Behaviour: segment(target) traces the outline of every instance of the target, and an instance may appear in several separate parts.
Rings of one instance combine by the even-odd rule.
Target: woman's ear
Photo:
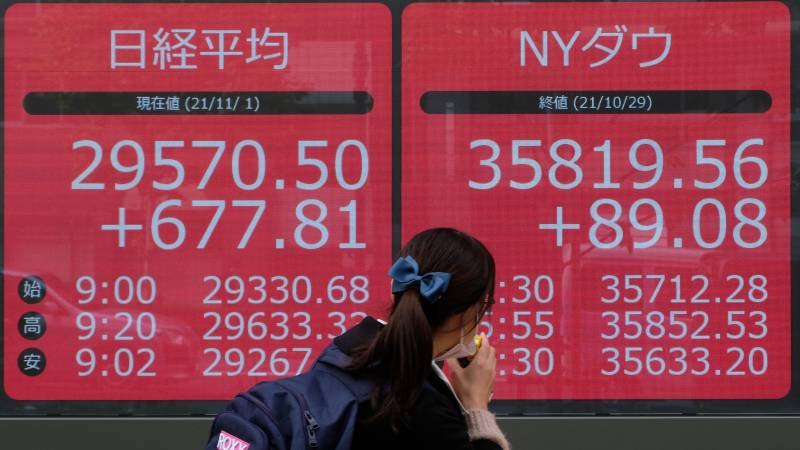
[[[468,323],[466,320],[467,314],[469,310],[468,310],[460,312],[459,315],[459,326],[463,326],[461,327],[468,325]]]
[[[480,305],[479,303],[472,306],[462,313],[462,322],[465,327],[470,325],[470,328],[466,331],[471,331],[477,328],[480,322],[476,322],[477,315],[480,310]]]

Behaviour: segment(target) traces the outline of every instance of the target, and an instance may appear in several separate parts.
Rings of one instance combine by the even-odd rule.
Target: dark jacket
[[[398,434],[394,434],[387,423],[365,425],[360,423],[356,426],[351,450],[424,450],[428,449],[443,450],[502,450],[500,445],[492,441],[484,439],[470,441],[467,431],[467,425],[455,396],[448,386],[431,367],[427,379],[435,389],[425,387],[410,412],[410,429],[403,430]],[[364,320],[333,340],[337,346],[347,354],[359,344],[368,340],[378,332],[384,325],[368,315]],[[359,405],[358,419],[370,417],[374,413],[368,400]]]

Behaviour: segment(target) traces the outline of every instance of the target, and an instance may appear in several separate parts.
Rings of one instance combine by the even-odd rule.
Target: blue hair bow
[[[435,303],[441,295],[445,292],[451,278],[451,274],[446,272],[428,272],[419,276],[419,265],[409,254],[408,256],[398,258],[389,270],[388,275],[393,278],[392,287],[392,292],[396,293],[404,291],[410,286],[416,282],[420,282],[420,295],[431,303]]]

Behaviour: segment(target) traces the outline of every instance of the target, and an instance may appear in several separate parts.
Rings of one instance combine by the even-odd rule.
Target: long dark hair
[[[433,358],[433,333],[452,315],[462,313],[486,297],[494,299],[495,263],[491,254],[481,242],[464,232],[451,228],[433,228],[421,232],[412,237],[400,251],[398,257],[410,255],[418,262],[420,274],[432,271],[449,272],[452,276],[446,291],[434,304],[420,296],[418,282],[401,293],[393,294],[393,301],[386,324],[373,340],[355,349],[350,369],[361,372],[379,381],[372,393],[371,402],[375,414],[364,423],[387,421],[394,432],[398,432],[402,424],[408,424],[406,414],[419,396]],[[472,323],[468,330],[477,324]]]

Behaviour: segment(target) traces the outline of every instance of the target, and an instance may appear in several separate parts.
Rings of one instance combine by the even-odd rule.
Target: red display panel
[[[378,314],[389,288],[386,271],[391,262],[391,17],[387,7],[377,4],[17,4],[5,14],[4,245],[4,391],[13,399],[149,400],[226,399],[258,381],[292,375],[308,369],[323,346],[366,314]]]
[[[781,398],[790,389],[790,147],[789,92],[790,19],[787,7],[777,2],[650,3],[569,3],[412,4],[404,10],[402,21],[402,240],[431,225],[452,226],[468,231],[486,243],[495,256],[498,270],[494,312],[482,327],[498,350],[498,372],[493,399],[690,399]]]

